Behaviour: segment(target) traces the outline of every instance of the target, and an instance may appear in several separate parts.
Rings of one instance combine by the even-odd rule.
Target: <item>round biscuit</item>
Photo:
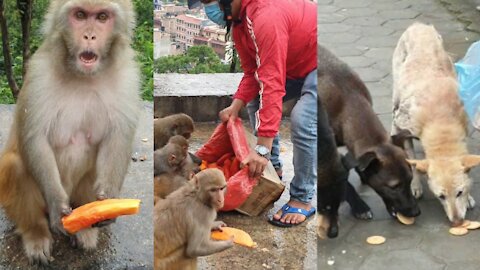
[[[375,236],[371,236],[366,239],[366,242],[369,244],[374,245],[378,245],[383,244],[386,240],[386,238],[382,236],[378,236],[379,235]]]
[[[466,228],[469,230],[474,230],[480,228],[480,222],[478,221],[471,221],[469,225]]]
[[[460,236],[466,235],[468,233],[468,229],[463,227],[453,227],[449,229],[449,233],[453,235]]]
[[[396,215],[398,221],[405,225],[411,225],[415,222],[415,218],[413,217],[407,217],[399,213],[397,213],[397,217]]]

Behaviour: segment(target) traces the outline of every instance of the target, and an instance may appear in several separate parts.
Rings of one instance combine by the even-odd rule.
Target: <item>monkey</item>
[[[189,179],[191,179],[193,175],[199,172],[200,171],[200,167],[202,160],[198,157],[192,153],[188,152],[189,144],[187,140],[184,136],[178,135],[174,135],[176,136],[172,136],[169,140],[168,143],[174,143],[182,147],[184,150],[187,156],[184,163],[180,174]]]
[[[181,113],[171,115],[161,118],[154,119],[154,151],[162,147],[167,144],[169,138],[175,135],[180,135],[188,139],[189,139],[194,130],[194,123],[191,117],[185,114]]]
[[[165,199],[167,195],[168,195],[181,187],[186,184],[190,180],[182,175],[180,175],[173,173],[164,173],[154,177],[154,204],[159,199]]]
[[[155,151],[154,152],[154,176],[160,175],[164,173],[176,173],[180,174],[184,166],[185,160],[187,158],[188,152],[181,146],[175,143],[167,143],[165,146]]]
[[[217,169],[207,169],[198,173],[186,184],[179,189],[169,195],[163,200],[159,200],[154,207],[154,264],[155,270],[178,269],[196,269],[197,257],[210,255],[227,249],[233,246],[233,239],[221,241],[215,241],[210,238],[211,230],[221,229],[222,226],[226,226],[222,221],[215,221],[218,210],[222,208],[224,204],[224,198],[226,187],[226,182],[223,173]]]
[[[162,199],[183,185],[197,173],[199,169],[199,164],[194,161],[192,157],[196,157],[192,154],[188,153],[188,142],[182,135],[176,135],[171,137],[166,145],[160,149],[154,152],[154,192],[155,200]]]
[[[117,197],[122,187],[130,160],[135,132],[141,110],[139,67],[135,61],[135,53],[130,46],[135,22],[135,16],[131,0],[51,0],[44,20],[42,44],[29,61],[23,85],[18,98],[14,119],[5,148],[0,158],[0,202],[8,218],[13,221],[21,237],[26,255],[31,263],[48,264],[52,246],[52,232],[66,233],[61,222],[61,217],[70,214],[72,208],[97,200]],[[97,246],[98,228],[91,227],[80,231],[73,236],[79,246],[85,249],[93,249]]]

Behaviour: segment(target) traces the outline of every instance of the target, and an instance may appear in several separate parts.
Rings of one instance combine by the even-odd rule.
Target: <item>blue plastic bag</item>
[[[464,107],[472,124],[476,129],[480,129],[480,64],[480,41],[477,41],[470,46],[464,58],[455,64],[455,68],[457,73],[457,77],[459,84],[459,95],[464,104]]]

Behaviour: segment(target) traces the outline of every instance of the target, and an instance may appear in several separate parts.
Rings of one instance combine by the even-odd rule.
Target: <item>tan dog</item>
[[[393,119],[392,134],[396,134],[400,129],[407,129],[419,138],[424,149],[426,158],[422,160],[407,160],[416,168],[412,182],[412,192],[417,199],[423,194],[419,172],[427,173],[429,187],[433,193],[441,202],[450,221],[455,224],[461,223],[465,216],[467,208],[472,208],[476,202],[470,195],[471,180],[467,174],[470,168],[480,164],[480,156],[468,154],[466,142],[467,122],[465,111],[457,93],[458,88],[455,71],[451,59],[444,49],[441,37],[433,26],[426,25],[419,23],[414,23],[401,35],[393,56]],[[406,148],[409,158],[416,158],[411,138],[407,143]]]

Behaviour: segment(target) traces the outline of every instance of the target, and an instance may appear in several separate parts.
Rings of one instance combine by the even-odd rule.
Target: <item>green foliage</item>
[[[138,0],[134,0],[134,4],[137,14],[137,25],[132,46],[137,52],[137,60],[140,66],[143,78],[142,83],[142,97],[146,100],[153,100],[153,1]],[[16,1],[5,1],[5,15],[7,20],[9,32],[10,48],[12,55],[13,68],[16,81],[21,87],[22,81],[22,66],[23,62],[22,51],[22,38],[20,16],[16,5]],[[48,8],[49,0],[33,0],[33,9],[30,42],[31,52],[32,55],[40,45],[42,40],[41,29],[43,17]],[[4,64],[3,53],[0,49],[0,103],[15,103],[6,79]]]
[[[229,73],[230,65],[223,64],[218,56],[211,47],[203,45],[201,46],[193,46],[188,49],[185,54],[179,55],[173,55],[161,57],[155,60],[155,72],[160,73],[186,73],[190,74],[209,73]]]
[[[143,77],[142,92],[142,98],[151,101],[153,100],[153,49],[153,1],[135,0],[134,3],[137,14],[137,25],[134,38],[133,47],[137,53],[137,60],[140,65],[141,73]]]

